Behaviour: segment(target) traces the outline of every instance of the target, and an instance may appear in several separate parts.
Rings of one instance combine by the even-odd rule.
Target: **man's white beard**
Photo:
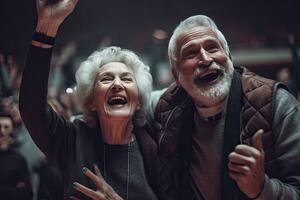
[[[217,84],[203,88],[199,88],[199,95],[204,97],[211,98],[213,99],[227,96],[229,92],[233,75],[234,69],[232,63],[233,62],[227,61],[226,66],[227,64],[227,69],[225,70],[222,78]]]

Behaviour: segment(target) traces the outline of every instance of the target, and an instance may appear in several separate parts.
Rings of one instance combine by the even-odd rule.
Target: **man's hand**
[[[264,185],[265,178],[264,165],[264,153],[262,141],[262,136],[264,131],[260,128],[255,134],[252,139],[253,147],[243,144],[237,145],[234,151],[229,154],[229,161],[228,166],[229,170],[229,174],[232,179],[235,180],[240,190],[250,198],[253,198],[258,196],[262,190]]]
[[[83,169],[83,173],[93,181],[97,188],[97,190],[95,191],[80,184],[76,182],[74,184],[74,188],[78,191],[84,194],[88,197],[92,198],[94,200],[123,200],[113,189],[110,185],[107,184],[100,172],[100,171],[96,165],[94,166],[95,170],[95,175],[93,172],[86,168]],[[76,197],[72,197],[72,199],[77,199]]]

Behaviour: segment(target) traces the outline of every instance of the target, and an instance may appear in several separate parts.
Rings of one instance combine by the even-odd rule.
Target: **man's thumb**
[[[262,136],[264,132],[264,131],[265,130],[261,129],[257,131],[254,135],[252,139],[252,141],[253,147],[261,151],[263,151],[263,147]]]

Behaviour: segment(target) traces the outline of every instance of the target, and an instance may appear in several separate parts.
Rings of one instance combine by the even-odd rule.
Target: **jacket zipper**
[[[176,110],[183,106],[187,101],[188,100],[188,96],[182,103],[174,108],[171,112],[167,119],[166,124],[161,130],[162,134],[162,135],[159,140],[159,149],[161,148],[161,144],[163,140],[167,137],[166,131],[168,127],[170,119],[171,119]]]
[[[161,144],[164,139],[166,136],[166,131],[168,127],[169,122],[175,111],[176,109],[177,111],[178,107],[177,105],[171,112],[166,122],[166,125],[162,128],[161,133],[162,131],[162,134],[159,140],[159,148],[161,148]]]

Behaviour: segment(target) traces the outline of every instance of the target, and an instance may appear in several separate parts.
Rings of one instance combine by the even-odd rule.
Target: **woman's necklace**
[[[133,142],[135,139],[134,134],[132,138],[130,141],[127,145],[127,170],[126,187],[126,200],[130,199],[129,198],[129,187],[130,171],[130,149],[133,143]],[[105,176],[107,176],[106,167],[106,147],[104,146],[106,146],[104,143],[103,148],[103,167],[104,173],[103,175],[104,179],[108,177]]]

